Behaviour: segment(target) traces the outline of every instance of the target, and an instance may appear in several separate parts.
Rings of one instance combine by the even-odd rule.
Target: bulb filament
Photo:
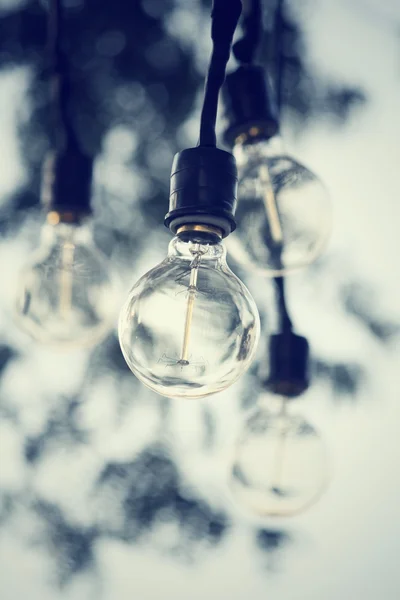
[[[283,241],[283,236],[282,229],[273,188],[269,174],[268,169],[266,165],[261,165],[260,170],[261,181],[263,188],[263,198],[271,234],[273,241],[277,244],[281,244]]]
[[[282,488],[283,465],[284,463],[286,439],[287,433],[286,399],[282,398],[281,410],[280,412],[279,419],[283,421],[280,423],[279,436],[277,443],[274,460],[274,472],[272,478],[272,491],[277,495],[283,495]]]
[[[200,264],[201,256],[204,252],[200,252],[199,244],[198,243],[193,251],[194,258],[190,266],[190,277],[188,291],[184,330],[180,359],[177,363],[184,366],[189,365],[189,346],[191,327],[195,300],[198,290],[197,286],[198,272]]]
[[[71,242],[66,242],[62,248],[62,266],[60,274],[60,296],[59,309],[61,316],[65,318],[71,310],[72,304],[73,278],[72,273],[72,269],[74,258],[74,253],[75,247]]]

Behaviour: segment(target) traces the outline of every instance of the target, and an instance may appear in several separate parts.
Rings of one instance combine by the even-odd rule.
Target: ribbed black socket
[[[240,136],[244,136],[244,143],[253,143],[261,139],[269,139],[278,133],[279,128],[278,111],[269,82],[262,66],[248,64],[240,66],[237,70],[227,75],[222,90],[223,105],[224,109],[223,117],[225,124],[225,129],[223,136],[225,143],[231,147]]]
[[[269,376],[264,385],[270,392],[292,398],[299,396],[308,388],[309,384],[308,362],[309,354],[309,347],[307,339],[292,332],[288,332],[272,335],[269,340]]]
[[[236,227],[234,216],[237,202],[237,171],[235,158],[229,153],[215,147],[200,146],[195,148],[186,149],[175,155],[172,168],[170,184],[170,209],[165,218],[165,224],[175,234],[180,226],[193,223],[213,226],[221,230],[223,238],[229,235]]]
[[[47,212],[54,211],[61,214],[75,214],[78,218],[91,214],[91,195],[93,164],[93,159],[77,151],[71,149],[53,153],[49,155],[45,162],[43,172],[43,179],[42,200]]]

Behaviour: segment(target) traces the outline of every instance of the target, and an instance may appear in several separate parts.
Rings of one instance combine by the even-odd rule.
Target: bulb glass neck
[[[67,242],[84,244],[88,244],[92,242],[92,231],[90,225],[90,220],[85,220],[85,222],[71,223],[60,221],[57,223],[47,220],[47,221],[42,228],[42,243],[47,244],[65,243]]]
[[[222,242],[214,243],[206,243],[208,242],[201,243],[189,240],[182,240],[179,236],[175,236],[171,241],[168,248],[168,258],[178,258],[184,260],[193,261],[196,256],[201,256],[202,263],[206,261],[215,261],[226,260],[226,250]]]
[[[240,136],[236,141],[232,152],[237,162],[237,165],[239,169],[246,165],[246,164],[253,159],[258,160],[261,158],[269,158],[285,154],[285,150],[282,138],[278,135],[277,135],[269,139],[259,139],[251,143],[248,142]]]
[[[82,213],[78,211],[63,211],[49,210],[46,216],[46,220],[49,225],[55,226],[60,224],[64,224],[74,226],[80,226],[90,220],[90,217],[88,213]]]
[[[291,399],[283,395],[278,395],[272,394],[262,393],[259,398],[257,404],[258,409],[271,415],[277,417],[287,418],[289,414],[288,409],[288,405],[290,400]]]
[[[213,244],[218,243],[222,240],[223,236],[222,230],[215,226],[203,224],[187,223],[189,224],[182,225],[178,228],[177,233],[178,237],[183,241],[187,241],[196,242],[202,244]]]

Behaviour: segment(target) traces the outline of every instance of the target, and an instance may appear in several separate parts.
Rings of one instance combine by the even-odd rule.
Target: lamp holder
[[[225,143],[231,148],[238,141],[244,144],[249,144],[269,139],[277,134],[279,130],[278,108],[275,101],[272,88],[262,66],[250,64],[240,65],[234,72],[227,75],[222,91],[224,110],[223,118],[225,123],[223,138]]]
[[[93,212],[90,204],[91,194],[93,165],[94,159],[76,150],[70,150],[66,149],[62,151],[54,151],[49,153],[43,165],[42,188],[42,203],[48,213],[57,213],[59,221],[75,223],[88,216]]]
[[[232,154],[212,146],[208,147],[199,146],[194,148],[186,149],[175,155],[172,167],[170,185],[170,204],[169,211],[165,218],[165,224],[175,234],[183,225],[192,224],[209,225],[218,228],[221,232],[222,237],[229,235],[236,227],[234,216],[237,202],[237,173],[236,162]]]
[[[263,386],[271,393],[284,396],[290,398],[295,398],[304,393],[309,386],[309,345],[307,339],[288,330],[282,333],[275,334],[270,336],[268,345],[269,355],[269,374],[267,379],[263,382]]]
[[[262,0],[250,0],[244,5],[241,23],[242,37],[233,44],[233,53],[239,65],[235,71],[227,75],[222,91],[223,97],[225,126],[223,135],[225,143],[231,148],[235,143],[248,144],[256,143],[261,140],[267,140],[279,133],[279,113],[282,81],[281,76],[281,26],[282,0],[276,1],[273,30],[276,43],[275,53],[277,57],[275,65],[269,65],[268,69],[256,64],[264,32],[263,27],[263,9]],[[271,74],[273,78],[273,87],[271,83]]]

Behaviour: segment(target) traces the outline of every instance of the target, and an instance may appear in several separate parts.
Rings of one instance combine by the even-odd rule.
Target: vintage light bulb
[[[247,422],[243,434],[238,443],[233,461],[229,484],[233,496],[236,502],[251,513],[260,516],[290,516],[303,512],[316,502],[325,490],[328,478],[328,466],[325,448],[319,435],[312,425],[299,416],[287,414],[287,399],[282,397],[279,411],[270,410],[260,406]]]
[[[96,343],[105,336],[111,327],[115,311],[115,300],[107,259],[93,243],[90,227],[83,224],[71,224],[59,221],[56,213],[48,213],[48,223],[42,228],[42,243],[22,273],[16,301],[16,318],[19,325],[36,340],[47,344],[86,346]]]
[[[239,201],[236,213],[238,229],[228,240],[227,247],[232,257],[240,264],[268,276],[281,276],[309,265],[320,255],[324,248],[330,233],[332,220],[330,203],[326,190],[316,175],[285,153],[278,135],[268,141],[257,141],[253,143],[244,143],[241,136],[235,146],[233,152],[237,161],[239,176]]]
[[[134,285],[120,314],[119,325],[119,337],[122,351],[126,361],[133,373],[146,385],[160,394],[171,397],[199,398],[223,390],[235,382],[248,367],[253,357],[259,337],[260,324],[257,308],[247,288],[231,271],[226,263],[226,250],[216,234],[206,237],[215,228],[199,226],[199,234],[207,233],[196,241],[193,237],[182,239],[177,235],[170,243],[167,258],[144,276]]]

